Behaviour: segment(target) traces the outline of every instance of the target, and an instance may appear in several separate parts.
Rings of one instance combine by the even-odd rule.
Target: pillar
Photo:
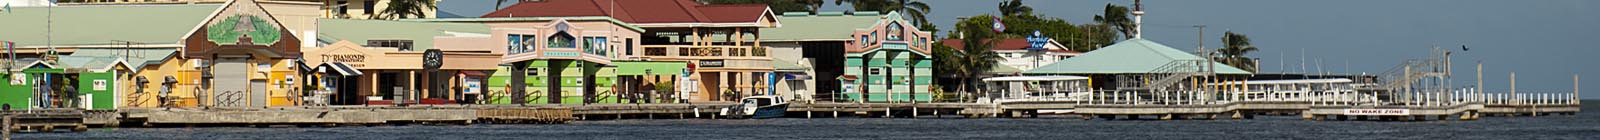
[[[510,68],[511,77],[509,85],[510,89],[506,92],[511,95],[511,104],[526,104],[526,82],[528,62],[524,61],[524,62],[512,62],[512,68]]]

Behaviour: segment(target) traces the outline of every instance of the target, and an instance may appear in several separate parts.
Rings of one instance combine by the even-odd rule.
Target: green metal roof
[[[610,22],[638,32],[645,32],[646,30],[637,26],[609,17],[603,16],[577,16],[575,17],[507,17],[485,18],[442,18],[420,19],[402,19],[399,21],[409,21],[432,22],[497,22],[520,21],[547,21],[561,19],[570,21],[589,20],[602,20]]]
[[[681,74],[683,70],[687,68],[687,63],[683,62],[670,62],[664,61],[660,62],[654,61],[616,61],[610,64],[616,66],[616,75],[674,75]]]
[[[126,58],[125,62],[132,68],[136,70],[150,64],[159,64],[163,60],[177,52],[177,48],[134,48],[130,49],[114,48],[80,48],[67,57],[85,57],[108,56],[116,58]],[[63,57],[63,61],[66,61],[66,57]]]
[[[807,70],[812,68],[804,66],[798,64],[799,61],[783,59],[778,58],[774,58],[771,62],[775,70],[780,71],[802,71]]]
[[[767,42],[790,41],[846,41],[851,40],[853,31],[859,28],[870,27],[881,18],[875,14],[871,16],[851,15],[834,14],[812,15],[798,15],[795,13],[785,13],[785,15],[777,18],[785,24],[779,28],[773,28],[761,29],[760,33],[762,41]]]
[[[1127,40],[1054,63],[1024,72],[1026,74],[1127,74],[1148,73],[1173,61],[1192,60],[1207,60],[1201,57],[1151,41],[1141,38],[1136,38]],[[1216,74],[1252,74],[1247,71],[1220,63],[1213,62]]]
[[[470,34],[479,34],[485,36],[489,35],[489,27],[483,24],[473,23],[422,22],[408,21],[368,20],[334,19],[319,19],[318,24],[318,41],[335,42],[342,40],[348,40],[355,44],[367,45],[367,40],[413,40],[413,50],[424,50],[434,48],[433,37],[447,37]]]
[[[994,64],[988,73],[989,74],[1012,75],[1010,74],[1022,73],[1023,71],[1017,68],[1012,67],[999,64]]]
[[[84,45],[111,44],[113,40],[127,41],[150,44],[177,44],[185,34],[192,30],[221,5],[217,4],[193,4],[191,5],[104,5],[82,6],[58,6],[53,8],[39,7],[14,7],[10,13],[0,13],[0,22],[4,22],[4,26],[0,26],[0,40],[13,41],[20,46],[42,46],[46,44],[46,29],[47,21],[54,25],[49,32],[53,37],[49,42],[58,45]]]

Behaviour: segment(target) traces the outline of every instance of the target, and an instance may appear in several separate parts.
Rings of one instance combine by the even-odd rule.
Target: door
[[[267,85],[266,80],[250,80],[250,90],[249,94],[250,104],[251,107],[261,107],[267,105],[267,95],[268,93],[266,89]]]
[[[236,107],[245,106],[250,87],[248,79],[248,75],[251,71],[245,58],[218,58],[216,63],[212,66],[212,70],[214,77],[212,84],[214,105],[220,107]]]

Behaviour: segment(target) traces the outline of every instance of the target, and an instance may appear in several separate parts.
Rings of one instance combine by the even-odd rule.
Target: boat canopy
[[[1346,78],[1328,78],[1326,79],[1296,79],[1274,80],[1261,80],[1239,81],[1233,81],[1218,83],[1212,83],[1206,85],[1220,85],[1224,84],[1235,85],[1269,85],[1292,84],[1317,84],[1340,83],[1350,83],[1354,81]]]
[[[1078,76],[1069,76],[1063,75],[1061,76],[1018,76],[996,77],[986,78],[982,80],[986,82],[1005,81],[1060,81],[1083,80],[1088,80],[1088,77]]]

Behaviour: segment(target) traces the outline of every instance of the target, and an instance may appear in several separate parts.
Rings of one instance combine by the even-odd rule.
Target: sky
[[[1475,63],[1483,63],[1483,88],[1490,93],[1503,93],[1511,90],[1510,73],[1516,72],[1517,93],[1566,93],[1574,91],[1573,75],[1583,76],[1580,87],[1600,87],[1600,67],[1600,55],[1590,55],[1600,51],[1595,41],[1600,41],[1600,11],[1600,1],[1582,0],[1345,0],[1334,1],[1236,0],[1145,0],[1144,38],[1182,50],[1195,50],[1199,38],[1209,50],[1220,46],[1220,36],[1226,31],[1246,34],[1259,50],[1248,55],[1262,59],[1262,73],[1299,73],[1378,74],[1395,67],[1403,60],[1426,58],[1433,47],[1451,50],[1454,64],[1453,85],[1458,88],[1472,87],[1477,79]],[[1033,8],[1035,13],[1064,19],[1073,23],[1088,23],[1108,3],[1131,6],[1132,0],[1024,0],[1025,4]],[[958,17],[998,13],[996,6],[1001,0],[918,0],[930,4],[929,20],[947,31]],[[492,11],[494,0],[447,0],[440,3],[439,10],[466,16],[475,16]],[[1600,99],[1600,89],[1582,88],[1592,92],[1580,96],[1587,99]],[[822,11],[848,11],[848,5],[837,6],[830,3]],[[1200,34],[1194,25],[1206,25],[1205,32]],[[1462,51],[1463,44],[1471,50]]]

